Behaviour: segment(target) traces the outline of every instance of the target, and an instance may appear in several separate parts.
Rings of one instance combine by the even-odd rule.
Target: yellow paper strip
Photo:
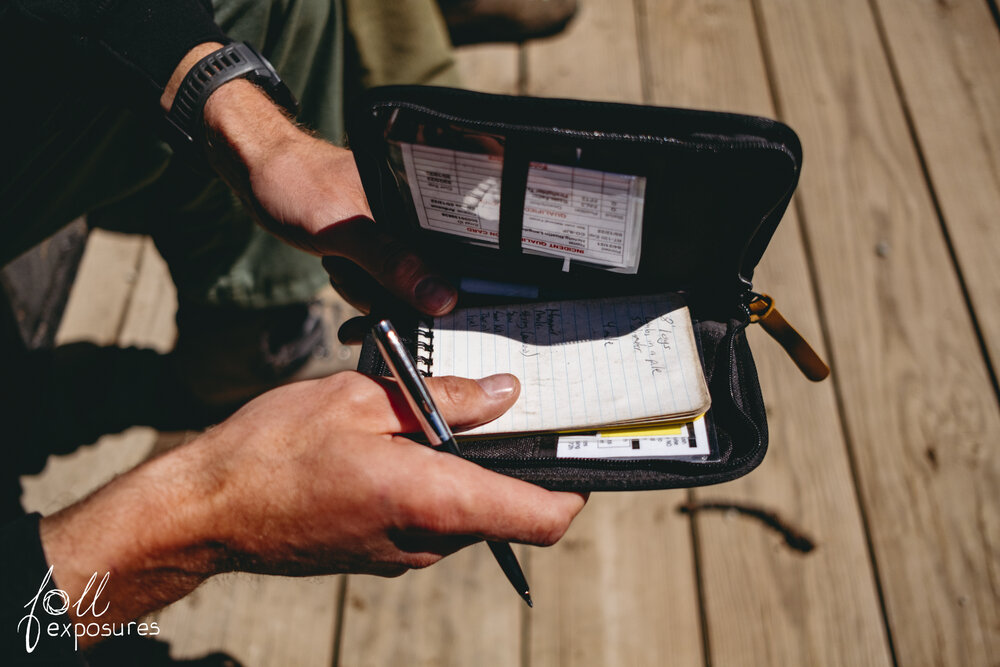
[[[623,429],[608,430],[599,432],[597,437],[646,437],[669,436],[677,436],[685,434],[684,429],[686,423],[678,423],[659,425],[648,425],[643,427]]]

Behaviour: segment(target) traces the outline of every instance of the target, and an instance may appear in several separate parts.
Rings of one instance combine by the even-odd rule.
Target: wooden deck
[[[756,287],[775,296],[783,312],[832,363],[832,379],[811,385],[763,332],[751,332],[771,427],[771,450],[762,466],[744,479],[721,486],[685,491],[595,495],[563,541],[551,549],[521,549],[537,606],[529,612],[509,589],[484,546],[473,547],[430,569],[392,580],[356,576],[298,580],[236,576],[218,578],[157,616],[177,658],[225,650],[249,666],[322,665],[999,665],[1000,659],[1000,420],[996,369],[1000,361],[1000,43],[995,0],[582,0],[583,11],[565,35],[519,47],[490,46],[460,52],[470,87],[493,91],[718,109],[779,117],[800,133],[806,157],[801,186],[755,278]],[[148,239],[93,234],[59,339],[168,348],[172,342],[172,286]],[[51,512],[178,437],[134,428],[51,464],[42,476],[25,480],[29,508]],[[809,554],[794,550],[762,522],[734,511],[678,512],[686,502],[747,504],[775,513],[818,543]]]

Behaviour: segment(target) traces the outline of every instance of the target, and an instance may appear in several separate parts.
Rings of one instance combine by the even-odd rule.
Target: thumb
[[[353,261],[393,294],[426,314],[438,315],[451,311],[457,300],[457,291],[444,277],[432,270],[422,258],[397,239],[377,230],[374,221],[364,217],[359,217],[335,223],[316,234],[313,241],[317,250],[323,254],[343,257]]]
[[[467,429],[491,421],[504,413],[515,403],[520,391],[520,384],[515,376],[508,374],[498,374],[477,380],[451,376],[427,378],[427,384],[435,403],[447,423],[455,430]],[[397,383],[390,377],[373,378],[382,388],[389,410],[373,404],[372,411],[380,416],[375,431],[389,434],[420,432],[420,426]]]

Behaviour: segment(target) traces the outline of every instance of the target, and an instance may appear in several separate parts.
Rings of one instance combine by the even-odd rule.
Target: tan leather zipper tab
[[[830,372],[829,368],[809,344],[787,321],[776,308],[773,299],[765,294],[761,294],[748,304],[751,315],[750,321],[759,323],[764,330],[780,344],[807,378],[813,381],[820,381],[826,378]]]

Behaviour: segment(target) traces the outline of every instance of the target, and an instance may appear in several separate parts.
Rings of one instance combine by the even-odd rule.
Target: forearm
[[[201,113],[203,133],[195,150],[201,152],[208,163],[236,192],[261,224],[285,240],[315,254],[327,254],[312,242],[314,232],[337,221],[370,215],[351,152],[327,143],[301,128],[262,90],[245,79],[237,78],[222,85],[210,94]],[[184,78],[197,62],[221,47],[219,43],[205,43],[194,48],[179,62],[160,99],[161,110],[168,111]]]
[[[122,624],[183,597],[224,566],[223,552],[211,535],[210,492],[198,473],[197,448],[180,448],[119,477],[88,498],[42,520],[40,527],[42,545],[56,586],[68,594],[70,618],[77,623]],[[100,638],[82,634],[78,639],[82,647]],[[102,590],[100,582],[107,575],[107,581]]]
[[[352,153],[313,136],[297,127],[263,92],[246,80],[236,79],[222,85],[209,96],[203,111],[204,145],[200,146],[213,169],[232,187],[262,226],[285,241],[313,254],[330,258],[343,258],[354,267],[360,267],[395,296],[428,314],[439,315],[453,308],[457,295],[453,287],[411,250],[374,226],[371,212]],[[197,46],[182,59],[169,81],[159,103],[167,110],[189,69],[219,44],[209,43]]]
[[[288,141],[300,133],[279,107],[265,94],[253,84],[243,79],[236,79],[223,85],[213,93],[206,102],[202,113],[205,135],[205,153],[210,165],[238,191],[248,190],[248,168],[274,154],[280,143]],[[197,62],[224,46],[218,42],[208,42],[195,46],[181,59],[167,83],[160,98],[161,109],[165,114],[171,109],[175,97],[186,75]]]
[[[57,587],[65,592],[71,620],[86,627],[125,623],[184,596],[213,574],[233,570],[302,576],[346,572],[397,575],[412,567],[425,567],[480,538],[550,545],[558,539],[584,503],[578,495],[552,492],[493,472],[395,435],[418,427],[394,381],[345,372],[325,379],[287,385],[253,400],[226,421],[196,439],[112,481],[93,496],[41,522],[41,543]],[[494,376],[477,381],[451,377],[430,378],[429,385],[445,418],[459,429],[494,420],[515,402],[519,386],[512,376]],[[99,639],[88,629],[80,644]]]

